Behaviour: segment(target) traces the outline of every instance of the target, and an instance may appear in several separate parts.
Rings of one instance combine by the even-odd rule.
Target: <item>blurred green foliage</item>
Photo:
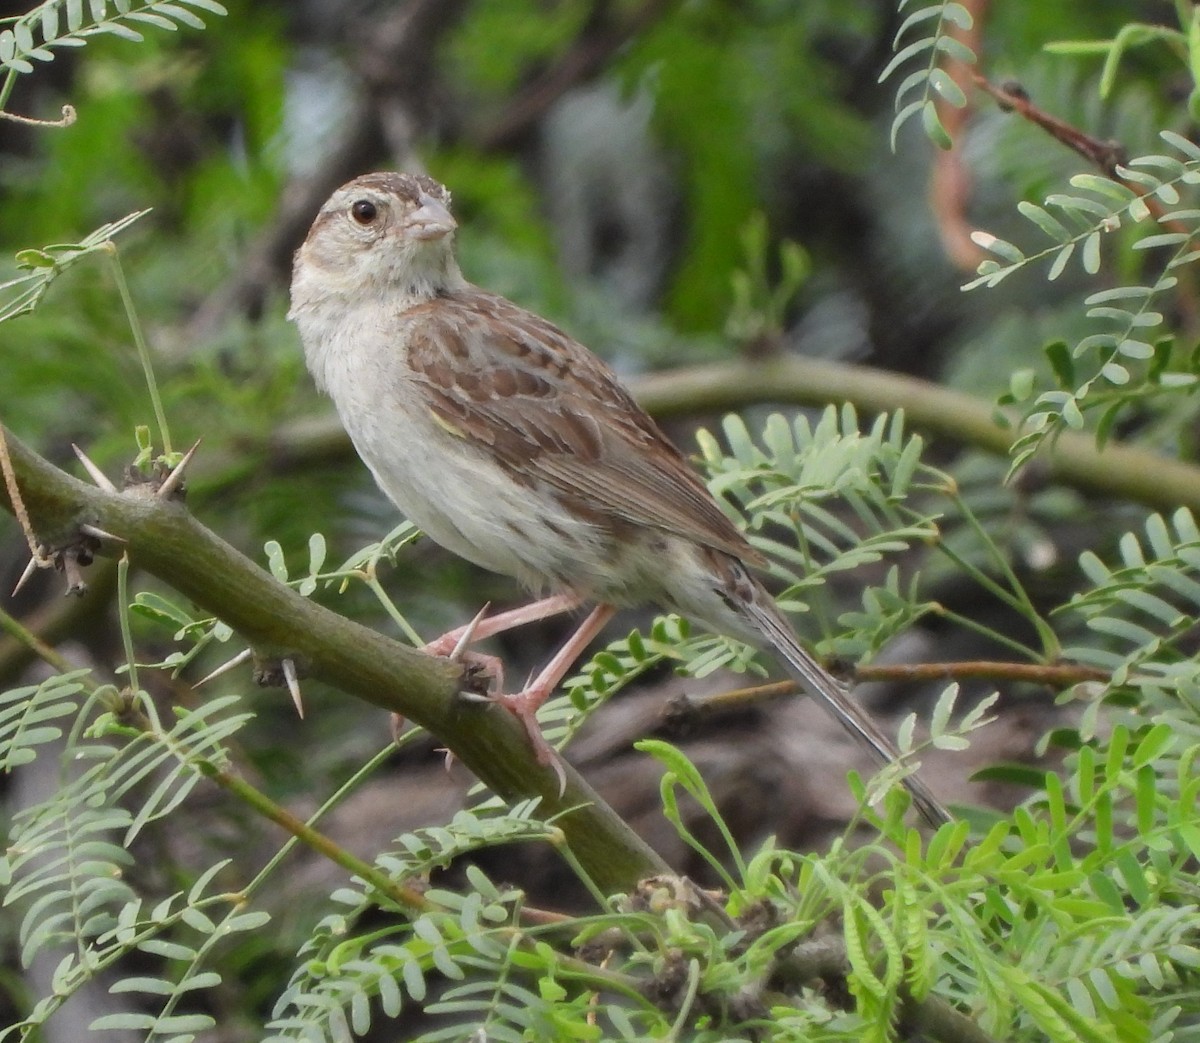
[[[995,290],[963,296],[928,203],[931,154],[915,120],[889,152],[895,83],[876,83],[904,12],[866,0],[688,0],[474,0],[430,47],[432,76],[413,101],[416,157],[453,190],[464,267],[471,278],[565,324],[628,371],[755,352],[811,351],[903,370],[1009,404],[1072,391],[1092,378],[1092,356],[1072,353],[1094,331],[1080,302],[1087,293],[1152,281],[1158,260],[1125,225],[1054,282],[1022,269]],[[260,300],[197,322],[266,241],[306,172],[337,158],[337,132],[387,92],[355,60],[376,25],[419,4],[308,5],[231,0],[228,18],[207,17],[205,32],[145,30],[142,43],[102,34],[17,79],[8,109],[49,118],[70,102],[79,120],[61,130],[0,123],[0,279],[12,276],[17,251],[78,241],[96,227],[148,206],[153,211],[117,240],[179,449],[204,436],[189,505],[260,562],[271,538],[294,575],[303,575],[311,533],[324,532],[338,560],[392,528],[396,516],[343,447],[309,443],[303,422],[329,416],[311,384],[286,312],[287,261],[268,262]],[[929,615],[1017,645],[1051,633],[1040,600],[1059,606],[1082,581],[1073,564],[1084,540],[1106,599],[1054,617],[1054,632],[1106,666],[1116,654],[1182,678],[1181,690],[1194,699],[1188,631],[1197,607],[1194,583],[1172,580],[1196,554],[1189,515],[1144,524],[1131,504],[1087,504],[1074,489],[1003,483],[1006,461],[938,444],[927,450],[953,479],[913,491],[918,512],[945,495],[944,557],[920,563],[927,587],[919,590],[908,560],[842,582],[812,622],[839,651],[862,655]],[[537,121],[500,145],[479,145],[517,97],[555,69],[568,79],[580,52],[648,11],[645,21],[586,77],[653,104],[648,143],[665,157],[663,267],[650,308],[634,307],[595,283],[564,273],[545,171],[549,146]],[[1158,152],[1161,129],[1193,135],[1194,60],[1165,45],[1127,49],[1100,79],[1112,43],[1131,20],[1157,18],[1174,28],[1186,6],[1105,1],[1091,4],[1014,3],[987,8],[979,67],[996,83],[1012,75],[1041,108],[1099,140],[1117,138],[1132,156]],[[0,419],[59,461],[76,441],[114,477],[135,454],[134,430],[154,417],[110,265],[99,252],[58,278],[38,312],[0,327]],[[1136,693],[1118,690],[1128,742],[1144,744],[1136,764],[1111,753],[1100,783],[1087,758],[1074,784],[1129,800],[1152,843],[1124,859],[1146,923],[1120,921],[1131,945],[1160,928],[1194,961],[1186,924],[1149,925],[1155,902],[1182,902],[1165,859],[1183,802],[1156,801],[1145,769],[1162,760],[1186,782],[1189,758],[1135,718],[1140,699],[1184,732],[1195,723],[1162,687],[1143,680]],[[293,801],[329,792],[385,741],[385,721],[306,691],[317,712],[300,728],[282,696],[259,694],[236,753],[270,792]],[[958,141],[971,190],[962,218],[1007,242],[1033,232],[1015,205],[1042,201],[1089,167],[1080,156],[977,94],[971,125]],[[1197,396],[1158,394],[1163,374],[1195,371],[1195,296],[1186,285],[1162,310],[1163,333],[1128,392],[1102,385],[1105,433],[1194,458]],[[380,557],[381,578],[423,635],[460,621],[483,600],[515,596],[508,581],[481,576],[419,543],[395,560]],[[1025,906],[1052,927],[1059,889],[1082,922],[1100,901],[1114,921],[1124,913],[1111,881],[1081,899],[1063,868],[1080,836],[1062,824],[1075,813],[1054,783],[1037,780],[1057,831],[1050,851],[1042,824],[1025,811],[1005,839],[1045,854],[1046,887]],[[303,901],[279,913],[280,938],[254,937],[232,948],[227,973],[244,968],[249,981],[232,1022],[259,1025],[309,926]],[[576,681],[576,693],[622,683],[677,652],[679,635],[661,623],[653,635],[613,643],[611,676]],[[347,108],[320,134],[308,127],[298,72],[315,63],[346,88]],[[239,854],[261,824],[231,813],[218,830],[199,812],[204,845]],[[361,585],[315,594],[393,634],[399,629]],[[145,613],[133,621],[139,655],[165,658],[173,648],[172,618]],[[963,577],[995,593],[1020,619],[979,620]],[[1009,907],[992,880],[980,878],[1000,930],[1043,922]],[[110,625],[79,636],[100,664],[121,662]],[[847,898],[848,921],[883,945],[892,936]],[[1133,985],[1105,971],[1078,984],[1072,998]],[[746,654],[705,637],[693,643],[714,667]],[[1172,618],[1171,633],[1139,644],[1146,615]],[[543,651],[531,638],[503,650],[526,668]],[[367,164],[389,166],[396,143],[380,131]],[[725,425],[754,459],[755,419]],[[155,674],[159,698],[204,699]],[[141,872],[185,876],[170,851]],[[859,529],[849,529],[857,564],[875,565]],[[898,919],[929,897],[895,897]],[[1088,626],[1122,640],[1084,646]],[[24,551],[13,525],[4,520],[11,558]],[[1145,975],[1185,972],[1147,957]],[[639,170],[629,167],[617,189],[634,192]],[[1066,746],[1099,741],[1090,733],[1057,738]],[[923,529],[897,545],[914,558]],[[869,984],[873,966],[858,953],[856,973]],[[232,651],[215,638],[206,666]],[[801,513],[770,519],[785,534]],[[704,439],[710,466],[725,457]],[[840,413],[850,441],[858,418]],[[887,827],[903,843],[895,810]],[[345,924],[329,926],[331,950]]]

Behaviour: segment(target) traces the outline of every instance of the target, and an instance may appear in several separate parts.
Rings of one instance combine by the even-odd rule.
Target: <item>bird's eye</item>
[[[365,226],[370,224],[374,221],[378,214],[378,208],[371,200],[361,199],[352,204],[351,213],[355,221],[360,224]]]

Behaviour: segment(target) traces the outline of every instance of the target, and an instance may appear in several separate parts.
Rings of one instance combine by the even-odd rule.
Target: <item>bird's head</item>
[[[426,299],[457,285],[462,280],[453,252],[453,234],[457,224],[450,211],[450,194],[444,186],[426,175],[395,173],[372,173],[355,178],[336,191],[320,210],[295,258],[292,293],[294,310],[313,295],[355,298],[365,295]]]

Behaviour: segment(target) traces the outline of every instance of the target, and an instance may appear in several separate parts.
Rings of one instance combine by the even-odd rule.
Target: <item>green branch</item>
[[[646,376],[632,386],[641,404],[659,418],[702,412],[721,412],[764,403],[811,405],[846,402],[867,413],[904,411],[909,425],[1006,458],[1016,436],[1019,417],[1014,411],[1006,414],[1010,427],[996,421],[999,411],[988,401],[912,377],[867,367],[790,356],[757,364],[720,364]],[[1065,432],[1034,460],[1049,480],[1087,492],[1135,502],[1164,511],[1184,505],[1200,512],[1200,468],[1149,451],[1111,441],[1101,451],[1090,433]]]
[[[112,494],[77,480],[33,452],[9,433],[7,439],[17,483],[37,536],[50,547],[64,547],[78,541],[78,525],[88,523],[122,538],[131,560],[234,628],[262,655],[293,658],[302,674],[419,723],[439,738],[492,790],[510,802],[540,795],[546,816],[554,816],[579,864],[605,893],[628,891],[646,876],[669,872],[669,868],[567,764],[565,790],[560,797],[556,773],[535,763],[522,727],[504,710],[458,698],[459,668],[401,644],[318,605],[289,589],[198,522],[180,503],[156,497],[146,485]],[[7,492],[0,486],[0,506],[13,510]]]
[[[916,378],[874,368],[792,356],[755,363],[733,362],[663,372],[634,379],[628,385],[641,405],[659,419],[733,411],[764,404],[816,406],[846,402],[869,414],[904,410],[909,426],[1006,458],[1017,435],[1018,413],[998,411],[991,402]],[[1111,441],[1101,451],[1090,433],[1065,432],[1033,460],[1047,481],[1165,511],[1184,505],[1200,513],[1200,468],[1147,450]],[[333,414],[324,419],[305,419],[273,435],[268,450],[269,463],[280,470],[352,455],[353,449]],[[1003,414],[1011,426],[996,421]]]

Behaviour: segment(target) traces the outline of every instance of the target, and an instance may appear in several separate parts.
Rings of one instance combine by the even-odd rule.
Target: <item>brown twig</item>
[[[966,215],[972,188],[970,173],[963,161],[961,137],[971,114],[970,106],[956,106],[939,95],[934,99],[938,118],[955,144],[951,149],[935,150],[930,175],[929,197],[931,209],[943,247],[951,261],[961,269],[974,272],[986,254],[971,238],[974,227]],[[964,0],[971,15],[971,24],[968,29],[952,28],[951,35],[977,55],[981,51],[983,26],[987,10],[987,0]],[[964,62],[946,57],[942,68],[966,95],[972,79],[972,69]]]
[[[1151,214],[1164,228],[1190,235],[1192,230],[1187,226],[1167,218],[1167,213],[1161,201],[1144,185],[1123,179],[1119,168],[1127,160],[1127,151],[1122,143],[1112,140],[1100,140],[1038,107],[1019,84],[1010,81],[997,87],[976,71],[971,77],[975,85],[995,99],[1003,110],[1014,112],[1045,131],[1061,143],[1094,165],[1110,179],[1128,188],[1142,198]]]
[[[1014,112],[1043,130],[1058,141],[1097,167],[1107,176],[1114,180],[1120,180],[1117,168],[1126,159],[1126,150],[1121,143],[1110,140],[1100,140],[1038,107],[1020,85],[1010,81],[998,87],[977,71],[971,77],[974,84],[997,101],[1003,111]]]
[[[1081,683],[1105,683],[1111,679],[1110,672],[1077,664],[1045,664],[1013,663],[980,660],[954,662],[903,664],[867,664],[854,668],[850,682],[854,684],[877,682],[919,683],[942,680],[949,681],[982,680],[1043,685],[1059,691]],[[787,680],[729,690],[698,698],[685,693],[670,699],[664,714],[670,723],[693,722],[702,717],[748,706],[795,694],[800,689],[792,680]]]
[[[59,129],[69,127],[77,121],[77,113],[73,106],[66,104],[61,107],[61,117],[56,120],[34,118],[20,115],[4,110],[0,110],[0,120],[11,122],[30,127]]]
[[[1123,178],[1119,169],[1128,156],[1121,142],[1096,138],[1038,107],[1018,83],[1009,82],[997,87],[978,72],[973,72],[972,79],[976,86],[995,99],[1003,110],[1015,112],[1097,167],[1105,176],[1138,195],[1154,220],[1164,228],[1190,237],[1194,230],[1179,221],[1168,218],[1164,205],[1148,186]],[[1174,271],[1178,281],[1178,291],[1174,296],[1180,312],[1186,319],[1187,327],[1193,330],[1200,324],[1200,309],[1197,304],[1197,286],[1192,266],[1181,266]]]
[[[988,680],[1038,684],[1057,689],[1063,689],[1086,682],[1105,682],[1111,679],[1111,672],[1076,664],[1057,664],[1013,663],[986,661],[961,661],[959,662],[874,665],[864,665],[854,668],[854,680],[858,683],[886,681],[917,682],[932,680]]]

